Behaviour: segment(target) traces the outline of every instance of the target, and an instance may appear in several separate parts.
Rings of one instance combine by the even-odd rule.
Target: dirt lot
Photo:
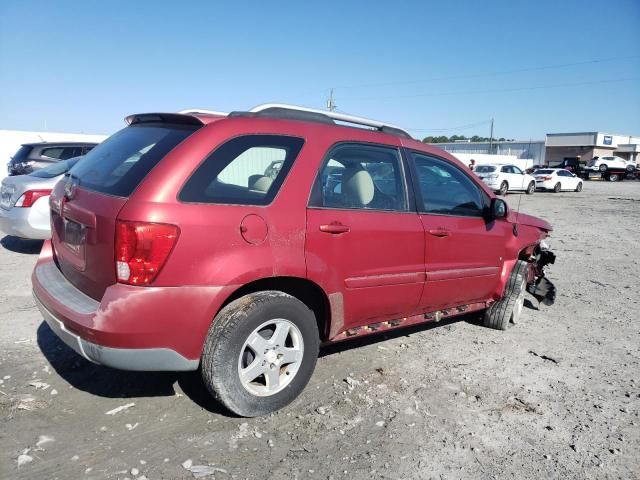
[[[4,237],[0,253],[0,478],[192,478],[208,474],[210,479],[368,478],[411,479],[450,478],[640,478],[640,327],[638,323],[640,267],[640,182],[608,183],[588,182],[582,193],[539,193],[521,198],[521,210],[548,219],[556,228],[550,242],[559,259],[548,275],[559,289],[556,306],[536,308],[538,303],[531,297],[520,324],[503,333],[479,326],[477,317],[469,317],[325,350],[309,386],[300,398],[285,410],[264,418],[244,419],[231,417],[209,400],[196,374],[153,374],[120,372],[90,364],[69,350],[44,325],[31,297],[30,274],[41,244]],[[520,197],[512,194],[506,198],[513,207]]]

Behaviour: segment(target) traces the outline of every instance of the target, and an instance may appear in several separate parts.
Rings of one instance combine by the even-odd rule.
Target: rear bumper
[[[63,322],[48,310],[34,293],[36,303],[44,319],[51,329],[62,341],[79,354],[89,361],[121,370],[146,371],[192,371],[198,368],[199,361],[187,359],[176,352],[166,348],[128,349],[108,347],[89,342],[78,335],[68,330]]]
[[[7,210],[0,208],[0,230],[6,234],[22,238],[42,240],[50,238],[51,232],[49,223],[48,210],[45,216],[32,208],[23,208],[13,207]]]
[[[196,370],[209,326],[222,301],[220,293],[223,288],[190,286],[184,287],[137,287],[115,284],[107,288],[102,298],[98,301],[86,295],[67,280],[57,267],[51,249],[51,243],[46,241],[32,276],[33,291],[36,302],[46,322],[61,340],[85,358],[96,363],[124,370],[159,371],[181,371]]]

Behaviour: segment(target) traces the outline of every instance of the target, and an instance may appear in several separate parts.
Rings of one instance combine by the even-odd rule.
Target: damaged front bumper
[[[546,245],[541,245],[536,253],[532,258],[527,287],[527,291],[532,295],[540,302],[546,305],[551,305],[555,302],[556,294],[556,288],[550,280],[545,276],[544,269],[547,265],[555,263],[556,255],[547,248]]]

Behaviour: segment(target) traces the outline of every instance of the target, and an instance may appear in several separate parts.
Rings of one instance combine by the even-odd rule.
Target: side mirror
[[[577,175],[576,174],[572,174],[572,177],[576,177]]]
[[[508,207],[505,201],[501,199],[497,198],[492,198],[489,208],[488,216],[488,220],[493,220],[502,218],[506,218],[508,214]]]

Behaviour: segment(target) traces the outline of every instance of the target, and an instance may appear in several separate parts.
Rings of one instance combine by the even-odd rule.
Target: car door
[[[516,182],[513,176],[512,171],[509,165],[502,166],[500,171],[501,173],[501,183],[505,180],[508,184],[508,190],[516,190],[517,188]]]
[[[557,173],[559,180],[561,184],[561,190],[571,190],[575,189],[577,182],[575,177],[569,172],[565,170],[559,170]]]
[[[415,312],[424,286],[424,234],[421,222],[416,212],[410,210],[402,159],[398,148],[360,143],[343,143],[331,148],[322,164],[314,185],[308,208],[305,251],[308,277],[321,286],[328,294],[334,318],[330,337],[349,328],[406,316]]]
[[[524,190],[528,187],[525,184],[525,178],[526,180],[525,174],[521,169],[514,165],[510,166],[512,174],[511,175],[514,180],[516,186],[518,190]]]
[[[421,311],[426,312],[483,301],[489,298],[498,286],[505,256],[507,239],[512,235],[510,225],[503,219],[487,222],[483,216],[490,199],[468,174],[452,162],[420,152],[412,151],[409,155],[418,211],[425,233],[425,261],[426,281],[419,307]]]

